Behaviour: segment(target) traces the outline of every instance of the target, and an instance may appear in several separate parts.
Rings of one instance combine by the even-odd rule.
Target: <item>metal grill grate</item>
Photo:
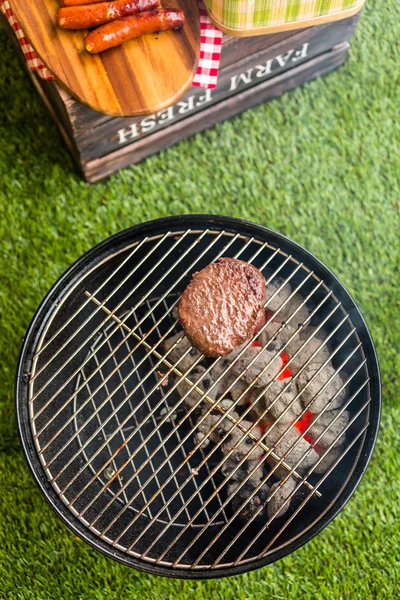
[[[357,464],[369,424],[370,376],[364,351],[355,325],[334,291],[317,274],[283,248],[257,238],[223,230],[183,230],[147,237],[107,253],[74,278],[50,312],[37,340],[29,377],[29,420],[36,451],[47,478],[71,515],[107,546],[143,562],[192,572],[236,567],[260,560],[284,548],[319,523],[342,493]],[[263,339],[268,349],[282,332],[284,341],[272,354],[250,385],[242,385],[242,392],[228,404],[223,402],[242,379],[243,373],[232,375],[235,366],[251,345],[252,339],[229,364],[224,359],[206,360],[189,346],[179,350],[183,338],[174,309],[193,272],[222,256],[235,256],[260,268],[273,292],[265,307],[276,307],[254,339]],[[335,391],[295,440],[293,436],[297,421],[309,413],[309,406],[302,406],[295,420],[287,420],[288,412],[299,406],[299,398],[321,381],[312,403],[323,397],[336,377]],[[263,395],[287,368],[294,368],[291,378],[264,412],[257,408]],[[298,390],[260,436],[258,427],[295,381]],[[289,351],[288,360],[266,387],[254,386],[283,351]],[[264,501],[243,522],[242,513],[264,488],[269,490]],[[248,464],[257,451],[261,458],[232,489],[232,477]],[[248,448],[227,476],[223,471],[244,439]],[[263,476],[247,495],[241,496],[254,475],[262,467]],[[312,362],[318,361],[316,370],[300,389],[302,377]],[[286,314],[277,331],[269,329],[279,313]],[[305,451],[300,450],[309,432],[317,431]],[[239,440],[222,452],[233,431]],[[227,424],[218,440],[213,435],[221,423]],[[318,448],[318,460],[309,465],[307,458]],[[224,388],[215,393],[229,371],[231,376]],[[166,350],[165,341],[175,335],[175,342]],[[207,431],[201,439],[197,433],[202,423]],[[325,419],[335,405],[331,423]],[[324,334],[314,351],[310,346]],[[290,493],[282,492],[290,482]],[[215,419],[206,429],[211,414]]]

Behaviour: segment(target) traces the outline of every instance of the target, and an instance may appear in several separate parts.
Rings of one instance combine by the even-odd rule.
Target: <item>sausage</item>
[[[98,53],[121,44],[127,41],[148,33],[153,33],[181,27],[184,23],[184,14],[182,10],[178,9],[164,9],[157,9],[122,18],[102,26],[90,32],[85,39],[85,48],[91,53]]]
[[[110,2],[102,2],[97,4],[78,6],[73,6],[60,8],[57,13],[57,21],[59,26],[64,29],[85,29],[99,26],[124,16],[130,15],[156,8],[160,5],[160,0],[115,0]]]
[[[77,6],[94,4],[99,3],[99,0],[60,0],[60,4],[62,7]]]

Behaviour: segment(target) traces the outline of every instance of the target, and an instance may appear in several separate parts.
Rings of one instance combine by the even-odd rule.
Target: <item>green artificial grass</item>
[[[201,134],[92,186],[81,180],[56,128],[18,62],[4,32],[0,31],[0,546],[0,598],[10,600],[78,600],[167,599],[261,600],[268,599],[363,600],[400,599],[400,429],[400,276],[400,212],[399,195],[400,151],[400,85],[399,68],[400,10],[397,0],[378,0],[365,6],[348,62],[341,70]],[[310,249],[340,277],[364,313],[375,341],[381,365],[383,386],[383,417],[377,447],[368,470],[353,498],[331,525],[302,549],[273,565],[253,573],[228,579],[199,582],[171,580],[138,573],[106,558],[75,537],[55,515],[36,488],[22,455],[14,423],[13,384],[19,349],[27,326],[44,294],[64,270],[83,253],[110,234],[147,219],[188,212],[209,212],[247,218],[280,231]]]

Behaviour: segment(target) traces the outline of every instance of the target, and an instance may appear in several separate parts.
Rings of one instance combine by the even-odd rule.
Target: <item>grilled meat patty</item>
[[[184,292],[179,303],[179,318],[186,335],[192,344],[201,352],[210,357],[226,356],[236,347],[249,339],[255,330],[264,320],[264,310],[263,306],[266,298],[266,282],[261,272],[253,266],[243,261],[231,258],[222,258],[217,262],[213,263],[196,273]]]

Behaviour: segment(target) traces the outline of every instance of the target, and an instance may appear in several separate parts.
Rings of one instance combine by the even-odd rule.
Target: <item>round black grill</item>
[[[272,562],[303,544],[325,526],[345,504],[359,482],[373,450],[380,414],[380,383],[376,357],[369,333],[357,307],[337,279],[312,255],[287,238],[262,227],[234,219],[198,215],[152,221],[113,236],[82,257],[57,282],[43,302],[30,327],[21,353],[16,390],[17,413],[22,443],[34,476],[53,507],[76,532],[107,554],[137,568],[179,577],[212,577],[238,573]],[[193,273],[222,256],[238,257],[261,269],[267,281],[266,323],[235,359],[207,359],[186,343],[177,319],[176,306]],[[249,374],[264,350],[267,354],[260,372],[249,383]],[[238,364],[253,351],[254,358],[238,373]],[[266,383],[262,378],[276,363],[280,367]]]

